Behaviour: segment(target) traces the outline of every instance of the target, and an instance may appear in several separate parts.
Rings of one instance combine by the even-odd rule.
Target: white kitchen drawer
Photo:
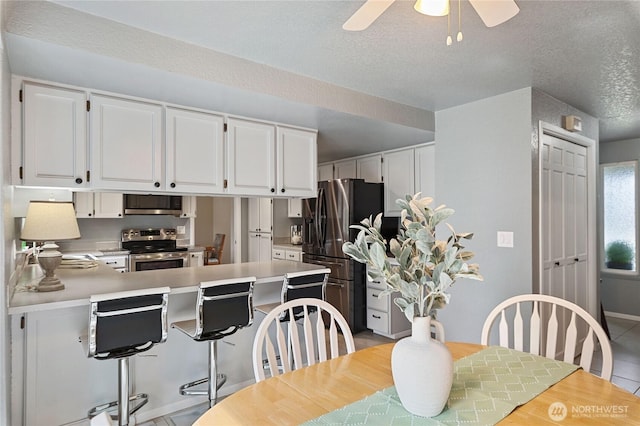
[[[277,259],[287,260],[286,252],[285,250],[279,249],[272,249],[272,258]]]
[[[389,333],[389,326],[388,315],[387,313],[368,308],[367,311],[367,328],[387,334]]]
[[[297,261],[297,262],[301,261],[302,255],[301,251],[293,250],[287,250],[286,253],[286,259],[292,261]]]
[[[367,287],[382,290],[387,289],[386,282],[383,278],[379,278],[374,281],[369,281],[367,277]]]
[[[381,298],[377,298],[380,293],[382,291],[376,288],[375,288],[367,287],[367,307],[378,310],[384,312],[388,312],[389,300],[389,295],[385,296]]]
[[[126,268],[128,267],[127,262],[128,264],[128,256],[104,256],[97,258],[103,262],[108,266],[115,269]]]

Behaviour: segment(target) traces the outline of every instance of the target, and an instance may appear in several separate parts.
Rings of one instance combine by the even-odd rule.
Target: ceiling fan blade
[[[368,28],[392,3],[396,0],[367,0],[343,25],[342,29],[349,31],[360,31]]]
[[[471,4],[487,27],[494,27],[514,17],[519,12],[519,8],[516,4],[514,0],[469,0]]]

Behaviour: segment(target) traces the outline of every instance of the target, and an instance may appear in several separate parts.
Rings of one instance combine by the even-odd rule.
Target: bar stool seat
[[[137,411],[148,402],[148,395],[144,393],[129,396],[129,357],[148,350],[156,344],[165,342],[168,334],[167,315],[169,287],[154,288],[90,296],[90,316],[88,336],[80,341],[87,344],[87,356],[100,360],[117,359],[119,376],[118,396],[117,400],[91,408],[88,413],[90,420],[102,412],[118,407],[118,414],[110,417],[118,420],[118,425],[129,425],[130,415]]]
[[[197,341],[208,341],[209,345],[208,373],[207,377],[180,386],[179,391],[181,395],[207,395],[209,399],[209,407],[215,405],[219,388],[226,382],[226,376],[217,372],[217,340],[233,334],[240,329],[249,326],[253,323],[253,288],[256,278],[252,276],[242,278],[204,282],[200,283],[197,296],[194,319],[172,323],[171,326]],[[196,389],[194,387],[207,383],[207,389]]]

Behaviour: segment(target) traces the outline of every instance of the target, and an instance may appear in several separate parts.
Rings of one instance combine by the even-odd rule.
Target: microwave
[[[124,211],[125,215],[167,215],[180,216],[182,213],[182,196],[166,195],[130,194],[124,194]]]

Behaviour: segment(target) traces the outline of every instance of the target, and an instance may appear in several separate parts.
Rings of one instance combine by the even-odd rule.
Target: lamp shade
[[[445,16],[449,14],[449,0],[417,0],[414,6],[415,10],[423,14],[431,16]]]
[[[28,241],[53,241],[73,239],[77,239],[81,237],[76,218],[73,202],[39,201],[31,201],[28,208],[25,222],[20,239]]]

